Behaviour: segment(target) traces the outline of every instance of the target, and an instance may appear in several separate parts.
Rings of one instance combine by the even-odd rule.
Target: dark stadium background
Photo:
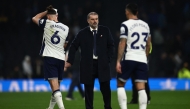
[[[99,14],[100,20],[100,24],[104,25],[109,27],[112,33],[115,43],[116,51],[111,66],[112,76],[115,77],[115,64],[118,41],[119,41],[119,31],[121,23],[126,20],[125,15],[125,5],[130,2],[136,2],[139,6],[139,18],[145,21],[149,24],[151,30],[152,38],[153,50],[150,58],[150,68],[149,77],[176,77],[179,70],[182,66],[184,62],[190,63],[190,0],[1,0],[0,3],[0,77],[4,79],[19,78],[25,78],[11,73],[22,72],[22,63],[26,55],[30,55],[31,59],[33,71],[33,78],[43,78],[43,72],[41,72],[41,75],[36,76],[36,62],[42,59],[38,54],[40,50],[41,46],[42,38],[42,31],[36,25],[32,23],[31,18],[38,13],[44,11],[48,5],[52,4],[56,8],[58,9],[59,15],[59,21],[69,26],[70,28],[70,37],[74,36],[73,28],[79,26],[81,29],[88,25],[86,21],[86,16],[90,11],[95,11]],[[66,74],[63,76],[68,77],[68,75]]]

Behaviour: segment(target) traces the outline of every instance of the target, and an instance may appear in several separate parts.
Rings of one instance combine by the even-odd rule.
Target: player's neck
[[[53,19],[54,22],[58,22],[58,19]]]
[[[128,19],[132,19],[137,20],[139,18],[137,16],[133,15],[131,15],[131,17],[130,15]]]

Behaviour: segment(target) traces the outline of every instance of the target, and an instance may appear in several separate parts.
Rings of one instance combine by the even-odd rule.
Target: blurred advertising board
[[[47,81],[45,81],[42,79],[29,79],[31,80],[23,79],[20,79],[16,80],[0,80],[0,92],[44,92],[51,91],[50,87]],[[185,79],[167,78],[150,78],[149,81],[150,86],[151,90],[190,90],[190,79]],[[60,90],[63,91],[68,91],[69,86],[71,82],[71,80],[69,79],[63,79],[63,80],[61,83]],[[116,91],[117,87],[116,82],[116,78],[112,79],[110,84],[111,88],[112,91]],[[95,80],[94,89],[95,91],[99,91],[100,89],[98,80],[99,79]],[[131,90],[132,88],[131,80],[128,80],[127,84],[125,86],[126,90]],[[76,88],[75,90],[77,90]]]

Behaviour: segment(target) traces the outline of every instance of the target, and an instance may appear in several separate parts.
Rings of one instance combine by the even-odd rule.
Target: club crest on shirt
[[[44,20],[45,19],[41,19],[40,22],[40,24],[43,24]]]
[[[120,34],[124,34],[125,32],[125,28],[123,27],[121,27],[120,32]]]

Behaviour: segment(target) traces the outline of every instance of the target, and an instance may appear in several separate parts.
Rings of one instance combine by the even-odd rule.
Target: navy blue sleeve
[[[120,33],[120,38],[127,38],[128,34],[128,29],[126,25],[125,24],[121,24]]]
[[[40,28],[44,28],[45,27],[46,21],[48,19],[40,19],[38,23],[38,24]]]

